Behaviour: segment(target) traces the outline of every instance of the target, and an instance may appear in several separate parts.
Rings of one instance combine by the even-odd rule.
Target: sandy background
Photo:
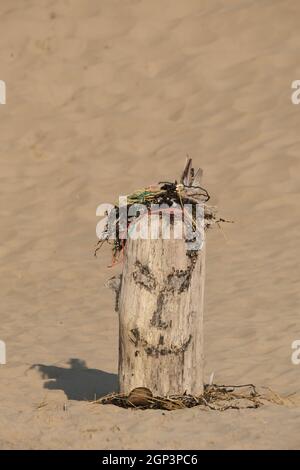
[[[283,394],[300,393],[300,367],[291,363],[291,342],[300,338],[299,310],[300,130],[300,107],[291,104],[291,81],[300,79],[299,46],[300,3],[295,0],[163,0],[64,0],[0,0],[0,78],[7,84],[7,104],[0,107],[1,313],[0,338],[7,344],[7,364],[0,366],[0,448],[300,448],[300,407],[267,406],[258,410],[217,412],[195,409],[166,413],[158,411],[128,411],[109,406],[92,405],[85,401],[115,389],[117,365],[117,317],[113,309],[113,295],[103,287],[105,280],[116,272],[108,268],[110,253],[107,247],[94,259],[96,205],[114,201],[117,196],[165,178],[177,178],[187,152],[205,171],[205,184],[222,216],[237,222],[224,228],[227,240],[217,228],[209,234],[205,310],[205,336],[206,380],[214,370],[216,383],[253,383],[269,386]]]

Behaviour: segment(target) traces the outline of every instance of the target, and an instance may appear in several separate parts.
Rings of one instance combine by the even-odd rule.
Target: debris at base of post
[[[267,403],[271,403],[279,405],[289,405],[293,404],[293,399],[289,397],[282,397],[277,393],[266,387],[262,387],[262,390],[258,392],[256,388],[253,384],[237,385],[220,385],[212,384],[204,386],[204,393],[200,396],[195,396],[186,394],[180,395],[172,395],[167,397],[153,396],[152,392],[147,388],[143,387],[138,387],[132,390],[129,395],[114,393],[102,397],[92,403],[115,405],[127,409],[140,409],[138,410],[153,409],[171,411],[180,409],[191,408],[197,406],[203,409],[210,409],[216,411],[224,411],[230,409],[240,410],[243,409],[255,409],[260,407]]]

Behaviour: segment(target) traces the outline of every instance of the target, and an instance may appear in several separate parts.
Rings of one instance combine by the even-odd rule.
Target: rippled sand
[[[253,383],[268,386],[283,394],[300,393],[300,367],[291,363],[291,342],[300,338],[299,307],[299,269],[300,107],[291,104],[291,81],[300,78],[299,2],[284,0],[188,0],[109,0],[36,1],[1,0],[0,77],[7,84],[7,104],[0,107],[1,246],[0,251],[1,315],[0,338],[7,344],[7,365],[0,365],[0,448],[300,448],[300,407],[267,406],[257,410],[217,412],[194,409],[165,413],[158,411],[127,411],[110,406],[90,405],[86,401],[116,388],[118,326],[111,293],[104,288],[104,281],[118,270],[109,268],[110,250],[105,247],[96,260],[93,256],[97,205],[159,180],[178,177],[187,153],[205,170],[205,184],[222,217],[236,221],[209,233],[205,311],[205,360],[206,380],[214,370],[216,383]]]

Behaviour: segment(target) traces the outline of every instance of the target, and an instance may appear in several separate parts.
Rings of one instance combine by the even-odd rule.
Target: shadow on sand
[[[51,390],[63,390],[70,400],[93,400],[112,392],[118,390],[118,376],[101,370],[93,369],[89,369],[84,361],[72,357],[67,363],[71,366],[68,368],[60,367],[52,365],[34,364],[31,368],[36,369],[40,372],[43,379],[50,379],[44,384],[44,388]]]

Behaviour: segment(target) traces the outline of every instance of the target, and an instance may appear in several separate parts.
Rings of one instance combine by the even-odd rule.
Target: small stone
[[[153,396],[152,391],[145,387],[138,387],[133,389],[130,393],[128,397],[128,401],[135,406],[145,406],[149,405],[150,401],[150,400]]]

